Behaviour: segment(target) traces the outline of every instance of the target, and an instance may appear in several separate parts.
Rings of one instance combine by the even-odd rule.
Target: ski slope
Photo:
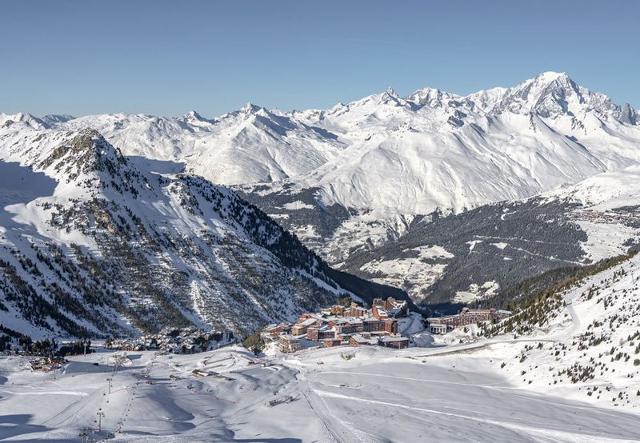
[[[115,372],[113,352],[104,352],[74,358],[62,371],[43,374],[24,369],[24,360],[15,356],[0,361],[3,376],[0,388],[0,440],[69,440],[77,437],[84,427],[95,428],[98,410],[104,411],[101,437],[112,433],[116,441],[323,441],[403,442],[424,441],[528,441],[581,442],[632,441],[640,439],[640,422],[636,411],[607,409],[515,386],[491,367],[490,358],[466,345],[455,347],[395,351],[379,348],[342,348],[311,350],[288,356],[279,355],[257,359],[245,350],[233,347],[195,355],[162,355],[151,352],[131,352]],[[352,356],[349,360],[342,357],[346,352]]]

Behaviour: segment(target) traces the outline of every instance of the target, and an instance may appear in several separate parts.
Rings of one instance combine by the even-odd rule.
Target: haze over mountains
[[[210,286],[209,262],[193,263],[191,248],[202,248],[185,240],[229,223],[238,243],[227,251],[253,270],[260,268],[298,279],[295,269],[312,269],[313,255],[297,242],[294,263],[281,268],[283,257],[272,258],[271,241],[253,232],[242,212],[258,214],[230,191],[201,180],[230,186],[332,264],[357,275],[406,289],[415,300],[437,302],[472,302],[496,295],[508,281],[518,282],[554,267],[583,263],[619,252],[632,245],[635,231],[630,225],[606,252],[589,250],[588,243],[607,229],[575,221],[586,202],[573,199],[594,183],[608,189],[609,171],[635,177],[640,158],[640,116],[630,105],[617,105],[604,95],[581,87],[565,74],[548,72],[510,88],[494,88],[463,96],[425,87],[403,98],[390,90],[329,109],[282,112],[249,104],[242,109],[209,120],[195,112],[176,118],[122,114],[110,114],[79,117],[53,115],[37,118],[29,114],[0,115],[0,158],[31,167],[56,181],[55,192],[46,198],[70,211],[79,198],[86,205],[97,198],[120,228],[141,219],[146,231],[160,219],[170,233],[150,232],[156,245],[169,237],[170,253],[160,247],[151,263],[164,256],[171,268],[186,269],[181,288],[168,287],[164,297],[177,290],[184,299],[180,308],[188,318],[203,286]],[[129,175],[121,181],[106,177],[90,185],[94,195],[77,197],[84,182],[72,179],[75,191],[61,197],[73,167],[54,166],[67,153],[59,148],[79,138],[98,142]],[[76,234],[62,235],[69,219],[39,212],[45,200],[18,200],[41,221],[36,234],[67,244],[77,241]],[[285,312],[270,301],[259,300],[252,320],[243,326],[237,319],[240,311],[224,314],[234,327],[243,330],[327,299],[310,295]],[[219,207],[236,206],[233,214],[196,208],[204,203],[198,195],[218,195]],[[347,291],[325,271],[318,270],[320,280],[330,284],[329,299]],[[526,198],[587,179],[586,185],[549,196]],[[270,219],[255,215],[277,239],[283,233]],[[214,254],[225,234],[205,248],[204,255]],[[238,291],[260,287],[265,283],[238,282]],[[291,290],[274,284],[268,300]],[[30,224],[27,218],[17,222],[15,215],[4,217],[7,223]],[[326,290],[314,280],[304,291]],[[145,198],[129,200],[128,186]],[[29,244],[18,245],[19,235],[11,246],[24,253]],[[96,243],[94,231],[83,239],[85,245]],[[236,266],[216,254],[220,266]],[[101,230],[96,216],[83,216]],[[227,298],[208,298],[228,307]],[[58,232],[45,234],[55,221]],[[218,288],[227,295],[232,285]],[[56,153],[50,165],[41,163]],[[194,210],[184,210],[185,200]]]

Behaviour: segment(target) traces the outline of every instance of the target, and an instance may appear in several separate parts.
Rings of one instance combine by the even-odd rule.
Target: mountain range
[[[2,327],[35,337],[52,335],[73,336],[119,336],[158,331],[165,326],[184,327],[190,326],[246,334],[267,323],[295,318],[299,313],[335,302],[340,297],[366,298],[372,294],[404,296],[400,291],[367,282],[334,270],[260,210],[224,187],[216,186],[201,177],[177,172],[179,165],[125,156],[93,129],[42,132],[32,141],[24,142],[21,131],[14,132],[15,143],[4,143],[0,163],[0,314]],[[150,165],[163,172],[149,171]]]
[[[11,183],[6,194],[35,193],[15,200],[25,207],[4,205],[3,235],[30,228],[48,244],[67,245],[61,255],[77,259],[94,251],[111,259],[113,252],[95,238],[102,236],[120,247],[133,241],[120,230],[140,224],[158,246],[154,253],[141,252],[143,262],[177,273],[164,283],[162,299],[176,301],[168,294],[180,293],[179,312],[188,321],[215,321],[198,315],[195,300],[208,290],[206,311],[242,331],[351,292],[367,298],[375,291],[365,281],[333,271],[328,265],[376,282],[401,287],[420,303],[470,303],[489,299],[511,285],[558,267],[579,265],[620,253],[635,244],[634,206],[639,204],[631,186],[624,206],[606,207],[588,200],[610,189],[610,183],[636,183],[640,154],[640,119],[634,107],[613,103],[607,96],[581,87],[564,73],[546,72],[512,87],[490,89],[463,96],[427,87],[402,98],[391,90],[324,110],[282,111],[251,105],[213,119],[193,112],[177,118],[124,114],[109,114],[78,117],[63,115],[0,114],[0,158],[31,169],[24,181],[53,179],[58,183],[46,197]],[[69,154],[59,146],[72,146],[80,139],[82,145],[103,146],[116,169],[104,166],[111,177],[86,178],[76,161],[99,163],[94,154]],[[297,258],[290,262],[274,254],[270,238],[288,238]],[[243,281],[240,261],[274,285],[264,298],[254,299],[266,281]],[[145,306],[158,306],[159,301],[127,295],[121,303],[140,307],[140,321],[154,315]],[[218,248],[235,257],[214,265],[206,260],[195,263],[191,250],[199,248],[205,257]],[[286,306],[292,297],[291,278],[309,292],[286,309],[272,301],[279,294]],[[253,309],[242,321],[229,298],[250,300]],[[97,223],[96,211],[107,211],[118,235],[114,235]],[[215,267],[234,277],[226,287],[210,274]],[[24,234],[11,239],[13,250],[25,251]],[[204,247],[201,242],[212,230],[216,239]],[[269,234],[252,232],[263,222]],[[132,281],[123,268],[118,281]],[[77,255],[71,248],[72,242],[85,249]],[[5,258],[15,269],[19,256]],[[47,201],[53,212],[38,213]],[[85,234],[79,219],[92,223]],[[596,247],[603,239],[611,240],[608,248]],[[110,315],[129,311],[115,306]],[[254,214],[249,225],[243,211]],[[124,295],[123,287],[108,289]],[[229,204],[239,209],[224,213]]]

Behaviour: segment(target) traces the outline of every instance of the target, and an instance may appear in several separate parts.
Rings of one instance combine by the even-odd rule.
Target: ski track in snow
[[[278,355],[258,359],[238,347],[225,348],[203,354],[181,355],[163,355],[149,351],[129,353],[131,364],[115,371],[110,364],[112,351],[71,358],[70,371],[53,375],[20,370],[20,358],[12,357],[1,362],[7,389],[0,391],[0,415],[4,416],[0,439],[17,438],[34,440],[75,438],[83,427],[92,425],[99,407],[105,412],[103,429],[116,433],[116,441],[273,441],[298,438],[302,441],[363,442],[463,441],[618,442],[640,440],[639,416],[624,410],[613,410],[530,391],[510,384],[467,351],[480,348],[487,343],[436,349],[411,348],[400,352],[377,348],[311,350],[292,355]],[[209,377],[198,377],[191,372],[195,369],[211,372]],[[355,356],[347,361],[340,356],[347,350]],[[109,394],[106,379],[113,377],[113,386]],[[42,405],[43,396],[52,399]]]

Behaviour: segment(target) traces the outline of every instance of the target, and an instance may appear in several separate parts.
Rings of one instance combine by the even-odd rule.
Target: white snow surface
[[[628,339],[640,327],[640,257],[635,257],[578,283],[563,295],[564,301],[545,326],[523,337],[500,336],[489,339],[477,338],[478,326],[435,337],[422,329],[419,315],[402,320],[401,329],[418,345],[399,351],[377,347],[308,349],[292,354],[282,354],[273,346],[267,355],[257,357],[240,347],[232,346],[201,354],[167,355],[150,351],[117,353],[99,348],[97,353],[72,357],[62,369],[47,373],[30,371],[26,357],[11,356],[0,359],[0,439],[14,441],[73,440],[86,428],[95,429],[98,410],[103,412],[101,438],[113,433],[114,441],[167,442],[241,441],[376,442],[454,441],[459,442],[631,442],[640,440],[640,398],[637,394],[640,366],[633,362],[640,339]],[[594,378],[572,383],[564,371],[574,367],[597,366]],[[590,337],[604,337],[601,343],[579,348]],[[126,361],[115,370],[114,361]]]
[[[310,349],[286,355],[271,347],[268,356],[257,357],[240,347],[228,347],[205,353],[186,355],[163,355],[152,351],[130,352],[115,371],[116,353],[103,350],[87,356],[75,356],[61,369],[46,374],[29,370],[26,357],[6,357],[0,360],[0,414],[3,418],[0,439],[13,441],[72,440],[85,428],[95,429],[98,410],[104,412],[102,438],[113,432],[116,441],[165,442],[246,441],[397,442],[434,441],[479,442],[630,442],[640,440],[639,366],[634,363],[634,350],[640,340],[627,338],[639,330],[640,322],[639,256],[586,279],[563,294],[565,302],[551,317],[548,324],[523,337],[501,336],[481,340],[475,325],[435,338],[422,329],[419,315],[402,320],[401,329],[418,345],[399,351],[377,347]],[[570,367],[603,364],[592,379],[572,383],[564,373]],[[601,343],[579,348],[590,337],[605,337]]]
[[[480,285],[472,283],[466,291],[457,291],[454,297],[453,301],[457,303],[463,303],[467,304],[476,301],[482,300],[490,297],[496,295],[499,289],[499,284],[494,281],[488,281]]]
[[[507,377],[511,383],[536,391],[543,395],[552,392],[564,398],[585,401],[604,407],[625,408],[637,411],[640,407],[640,336],[633,338],[640,330],[640,257],[636,255],[628,261],[586,279],[563,294],[564,303],[550,314],[548,323],[535,329],[531,334],[511,341],[504,341],[502,337],[488,341],[478,354],[493,359],[492,363],[495,369]],[[593,368],[593,377],[571,381],[571,374],[578,376],[587,372],[589,368]]]
[[[588,239],[582,246],[589,258],[595,261],[625,253],[628,248],[627,240],[640,238],[640,229],[635,224],[636,214],[627,210],[622,212],[615,210],[633,208],[640,205],[640,166],[631,166],[617,171],[611,171],[596,175],[574,185],[541,194],[545,200],[562,200],[580,204],[581,208],[573,212],[573,217],[582,230],[587,233]]]
[[[543,394],[515,385],[491,367],[495,358],[470,345],[439,348],[411,348],[401,352],[374,347],[354,349],[337,348],[308,350],[296,354],[257,358],[245,350],[233,347],[201,354],[183,355],[163,355],[149,351],[128,353],[129,364],[120,366],[115,372],[113,354],[108,352],[72,357],[64,369],[50,373],[36,373],[26,369],[25,358],[12,357],[1,360],[2,374],[0,413],[3,417],[0,438],[14,440],[75,440],[83,429],[96,427],[97,412],[102,410],[102,437],[112,432],[116,441],[163,442],[255,441],[350,442],[481,441],[504,442],[523,441],[546,442],[613,442],[634,441],[640,438],[639,416],[632,410],[614,410],[548,393]],[[113,380],[109,393],[108,378]]]

